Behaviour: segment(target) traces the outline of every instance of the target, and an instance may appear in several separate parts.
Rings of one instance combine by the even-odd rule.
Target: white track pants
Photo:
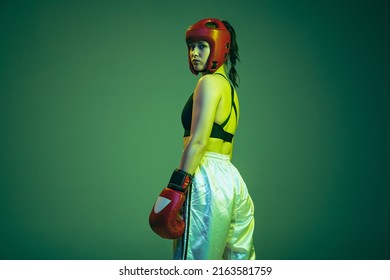
[[[174,259],[189,259],[206,260],[229,259],[235,260],[240,259],[255,259],[255,252],[253,244],[254,218],[254,207],[245,183],[238,171],[230,161],[229,156],[210,152],[206,152],[198,169],[196,170],[192,186],[188,191],[187,197],[183,212],[183,217],[186,223],[186,228],[184,234],[181,238],[174,241]]]

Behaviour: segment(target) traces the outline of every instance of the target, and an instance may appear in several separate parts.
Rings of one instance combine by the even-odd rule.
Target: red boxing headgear
[[[228,56],[230,48],[230,33],[222,21],[212,18],[208,18],[199,21],[188,28],[186,32],[186,42],[192,41],[193,42],[202,40],[208,42],[210,46],[210,53],[206,67],[206,70],[211,73],[213,73],[222,65],[227,61]],[[199,74],[193,67],[189,53],[190,49],[188,47],[188,54],[189,64],[191,71],[195,74]]]

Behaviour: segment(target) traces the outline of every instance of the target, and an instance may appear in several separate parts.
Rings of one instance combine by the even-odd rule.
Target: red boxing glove
[[[184,203],[188,187],[191,185],[192,180],[192,176],[186,172],[178,169],[176,169],[173,173],[167,187],[163,189],[154,205],[149,217],[149,223],[153,231],[163,238],[170,239],[175,239],[180,237],[184,233],[185,223],[180,215],[180,211]]]

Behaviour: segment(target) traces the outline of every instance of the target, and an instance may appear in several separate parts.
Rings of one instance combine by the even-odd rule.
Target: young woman
[[[239,102],[235,88],[238,87],[238,75],[235,68],[236,61],[239,60],[235,31],[228,22],[210,18],[199,21],[187,29],[186,37],[190,70],[195,74],[202,73],[194,92],[189,98],[182,111],[182,122],[184,129],[184,149],[179,167],[175,170],[167,187],[160,195],[151,213],[150,220],[153,230],[163,237],[174,239],[174,259],[255,259],[255,252],[253,244],[254,216],[254,207],[246,186],[238,171],[231,162],[233,147],[233,140],[240,114]]]

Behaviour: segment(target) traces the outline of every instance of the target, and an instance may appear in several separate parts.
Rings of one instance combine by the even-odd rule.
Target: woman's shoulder
[[[225,90],[227,85],[231,86],[230,85],[224,77],[225,76],[214,74],[209,74],[202,76],[198,81],[197,86],[198,88],[202,88],[204,90],[213,90],[211,91]]]
[[[206,74],[199,78],[198,83],[215,83],[219,81],[222,77],[221,75],[211,74]]]

